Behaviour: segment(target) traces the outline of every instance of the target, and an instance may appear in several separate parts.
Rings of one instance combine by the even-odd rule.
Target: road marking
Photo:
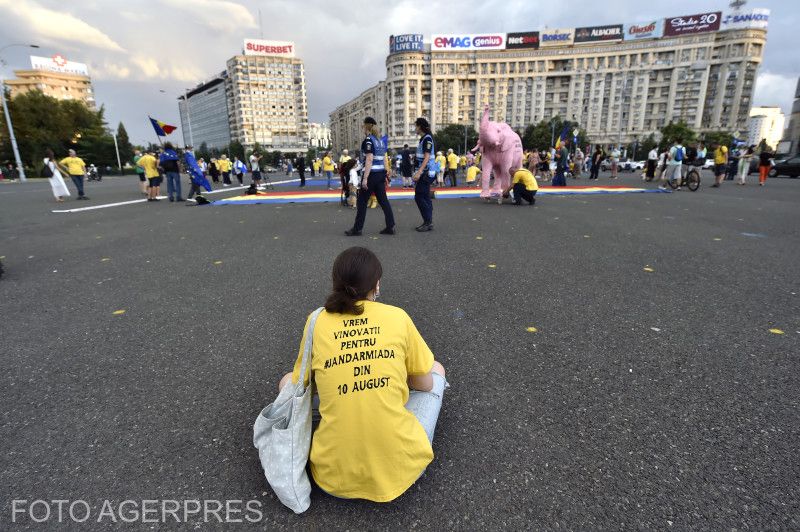
[[[140,199],[114,203],[89,206],[75,209],[53,210],[50,212],[57,213],[70,213],[81,212],[100,209],[116,207],[135,204],[145,203],[148,199]],[[250,186],[240,186],[236,187],[227,187],[204,193],[207,194],[215,194],[237,190],[247,189]],[[293,179],[289,180],[277,181],[271,183],[274,185],[286,184],[290,183],[299,182],[299,179]],[[167,199],[167,196],[158,196],[159,199]],[[266,188],[266,186],[262,186],[258,189],[262,190]]]
[[[775,328],[771,328],[773,329],[769,329],[769,333],[770,332],[774,334],[781,335],[785,334],[783,330]]]
[[[534,333],[538,332],[538,329],[536,327],[530,326],[532,327],[527,327],[526,330],[528,332]]]
[[[117,310],[112,313],[114,315],[121,315],[125,313],[127,311],[123,309],[119,309],[121,310]]]

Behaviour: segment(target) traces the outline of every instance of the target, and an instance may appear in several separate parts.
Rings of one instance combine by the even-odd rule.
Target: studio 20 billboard
[[[664,36],[680,36],[684,35],[716,31],[720,29],[722,13],[719,11],[714,12],[669,18],[665,19]]]
[[[631,23],[625,24],[623,29],[624,37],[624,41],[633,40],[659,38],[663,36],[664,24],[664,19],[660,19],[647,23]]]
[[[540,39],[539,32],[534,31],[534,32],[508,33],[506,39],[506,49],[535,49],[539,48]]]
[[[293,42],[252,39],[245,39],[243,50],[245,55],[275,56],[290,57],[295,57],[295,46]]]
[[[405,52],[419,51],[423,51],[423,34],[405,34],[403,35],[392,35],[389,40],[390,54]]]
[[[549,29],[540,31],[540,47],[545,47],[565,45],[573,45],[575,31],[573,27],[568,29]]]
[[[623,39],[623,27],[622,24],[611,25],[575,28],[574,41],[575,44],[584,43],[593,43],[607,41],[618,41]]]
[[[506,48],[506,33],[485,33],[483,34],[463,34],[433,35],[431,38],[431,51],[456,51],[479,50],[501,50]]]

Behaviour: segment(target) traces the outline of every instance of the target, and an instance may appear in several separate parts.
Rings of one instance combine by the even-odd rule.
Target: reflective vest
[[[428,167],[429,177],[433,177],[436,173],[435,148],[433,139],[431,134],[425,134],[418,144],[416,152],[416,163],[419,167],[424,159],[423,147],[426,139],[430,139],[431,145],[431,152],[429,158]]]
[[[370,172],[385,171],[385,160],[386,148],[381,141],[373,135],[368,135],[367,138],[373,143],[373,157]]]

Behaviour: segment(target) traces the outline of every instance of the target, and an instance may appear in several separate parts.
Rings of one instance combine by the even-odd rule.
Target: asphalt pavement
[[[6,271],[0,282],[0,498],[0,529],[106,528],[221,529],[195,518],[186,523],[38,523],[21,513],[12,524],[12,500],[84,500],[98,513],[105,500],[258,500],[264,515],[257,525],[229,523],[225,528],[341,530],[646,529],[800,529],[800,370],[800,180],[770,179],[765,187],[731,183],[712,190],[708,171],[698,192],[540,198],[535,207],[487,204],[473,198],[434,201],[434,232],[419,234],[412,229],[421,222],[414,201],[394,201],[398,234],[384,237],[381,209],[369,210],[363,237],[345,238],[355,213],[336,204],[185,206],[161,201],[70,213],[51,211],[139,199],[136,177],[112,178],[86,186],[91,200],[55,204],[46,181],[0,185],[0,255]],[[407,493],[389,504],[339,500],[314,489],[310,511],[297,517],[281,505],[266,484],[252,441],[252,423],[262,407],[275,398],[277,382],[296,357],[305,316],[325,301],[334,256],[356,243],[373,249],[383,262],[382,302],[405,308],[446,370],[450,381],[434,442],[435,461]],[[654,187],[629,174],[614,182],[603,176],[598,183]]]

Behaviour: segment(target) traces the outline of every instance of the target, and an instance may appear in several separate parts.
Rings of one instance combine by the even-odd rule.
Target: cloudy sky
[[[576,1],[563,3],[535,0],[467,0],[460,2],[433,0],[305,0],[301,2],[277,0],[0,0],[0,47],[13,42],[30,42],[41,45],[38,55],[48,56],[59,53],[72,60],[89,64],[98,102],[104,104],[110,125],[123,121],[135,143],[155,140],[146,118],[149,114],[168,123],[178,124],[177,95],[225,67],[226,60],[241,51],[243,38],[260,36],[258,10],[262,13],[264,39],[293,40],[306,68],[310,121],[328,121],[328,113],[383,77],[390,33],[456,33],[535,30],[546,27],[573,27],[626,22],[643,22],[657,18],[727,9],[728,0],[672,0],[668,2],[644,2],[637,0]],[[771,8],[768,42],[756,89],[755,105],[780,105],[788,113],[800,70],[796,34],[800,25],[800,2],[796,0],[750,0],[747,7]],[[9,49],[2,54],[9,65],[2,74],[9,77],[11,69],[28,68],[31,50]]]

